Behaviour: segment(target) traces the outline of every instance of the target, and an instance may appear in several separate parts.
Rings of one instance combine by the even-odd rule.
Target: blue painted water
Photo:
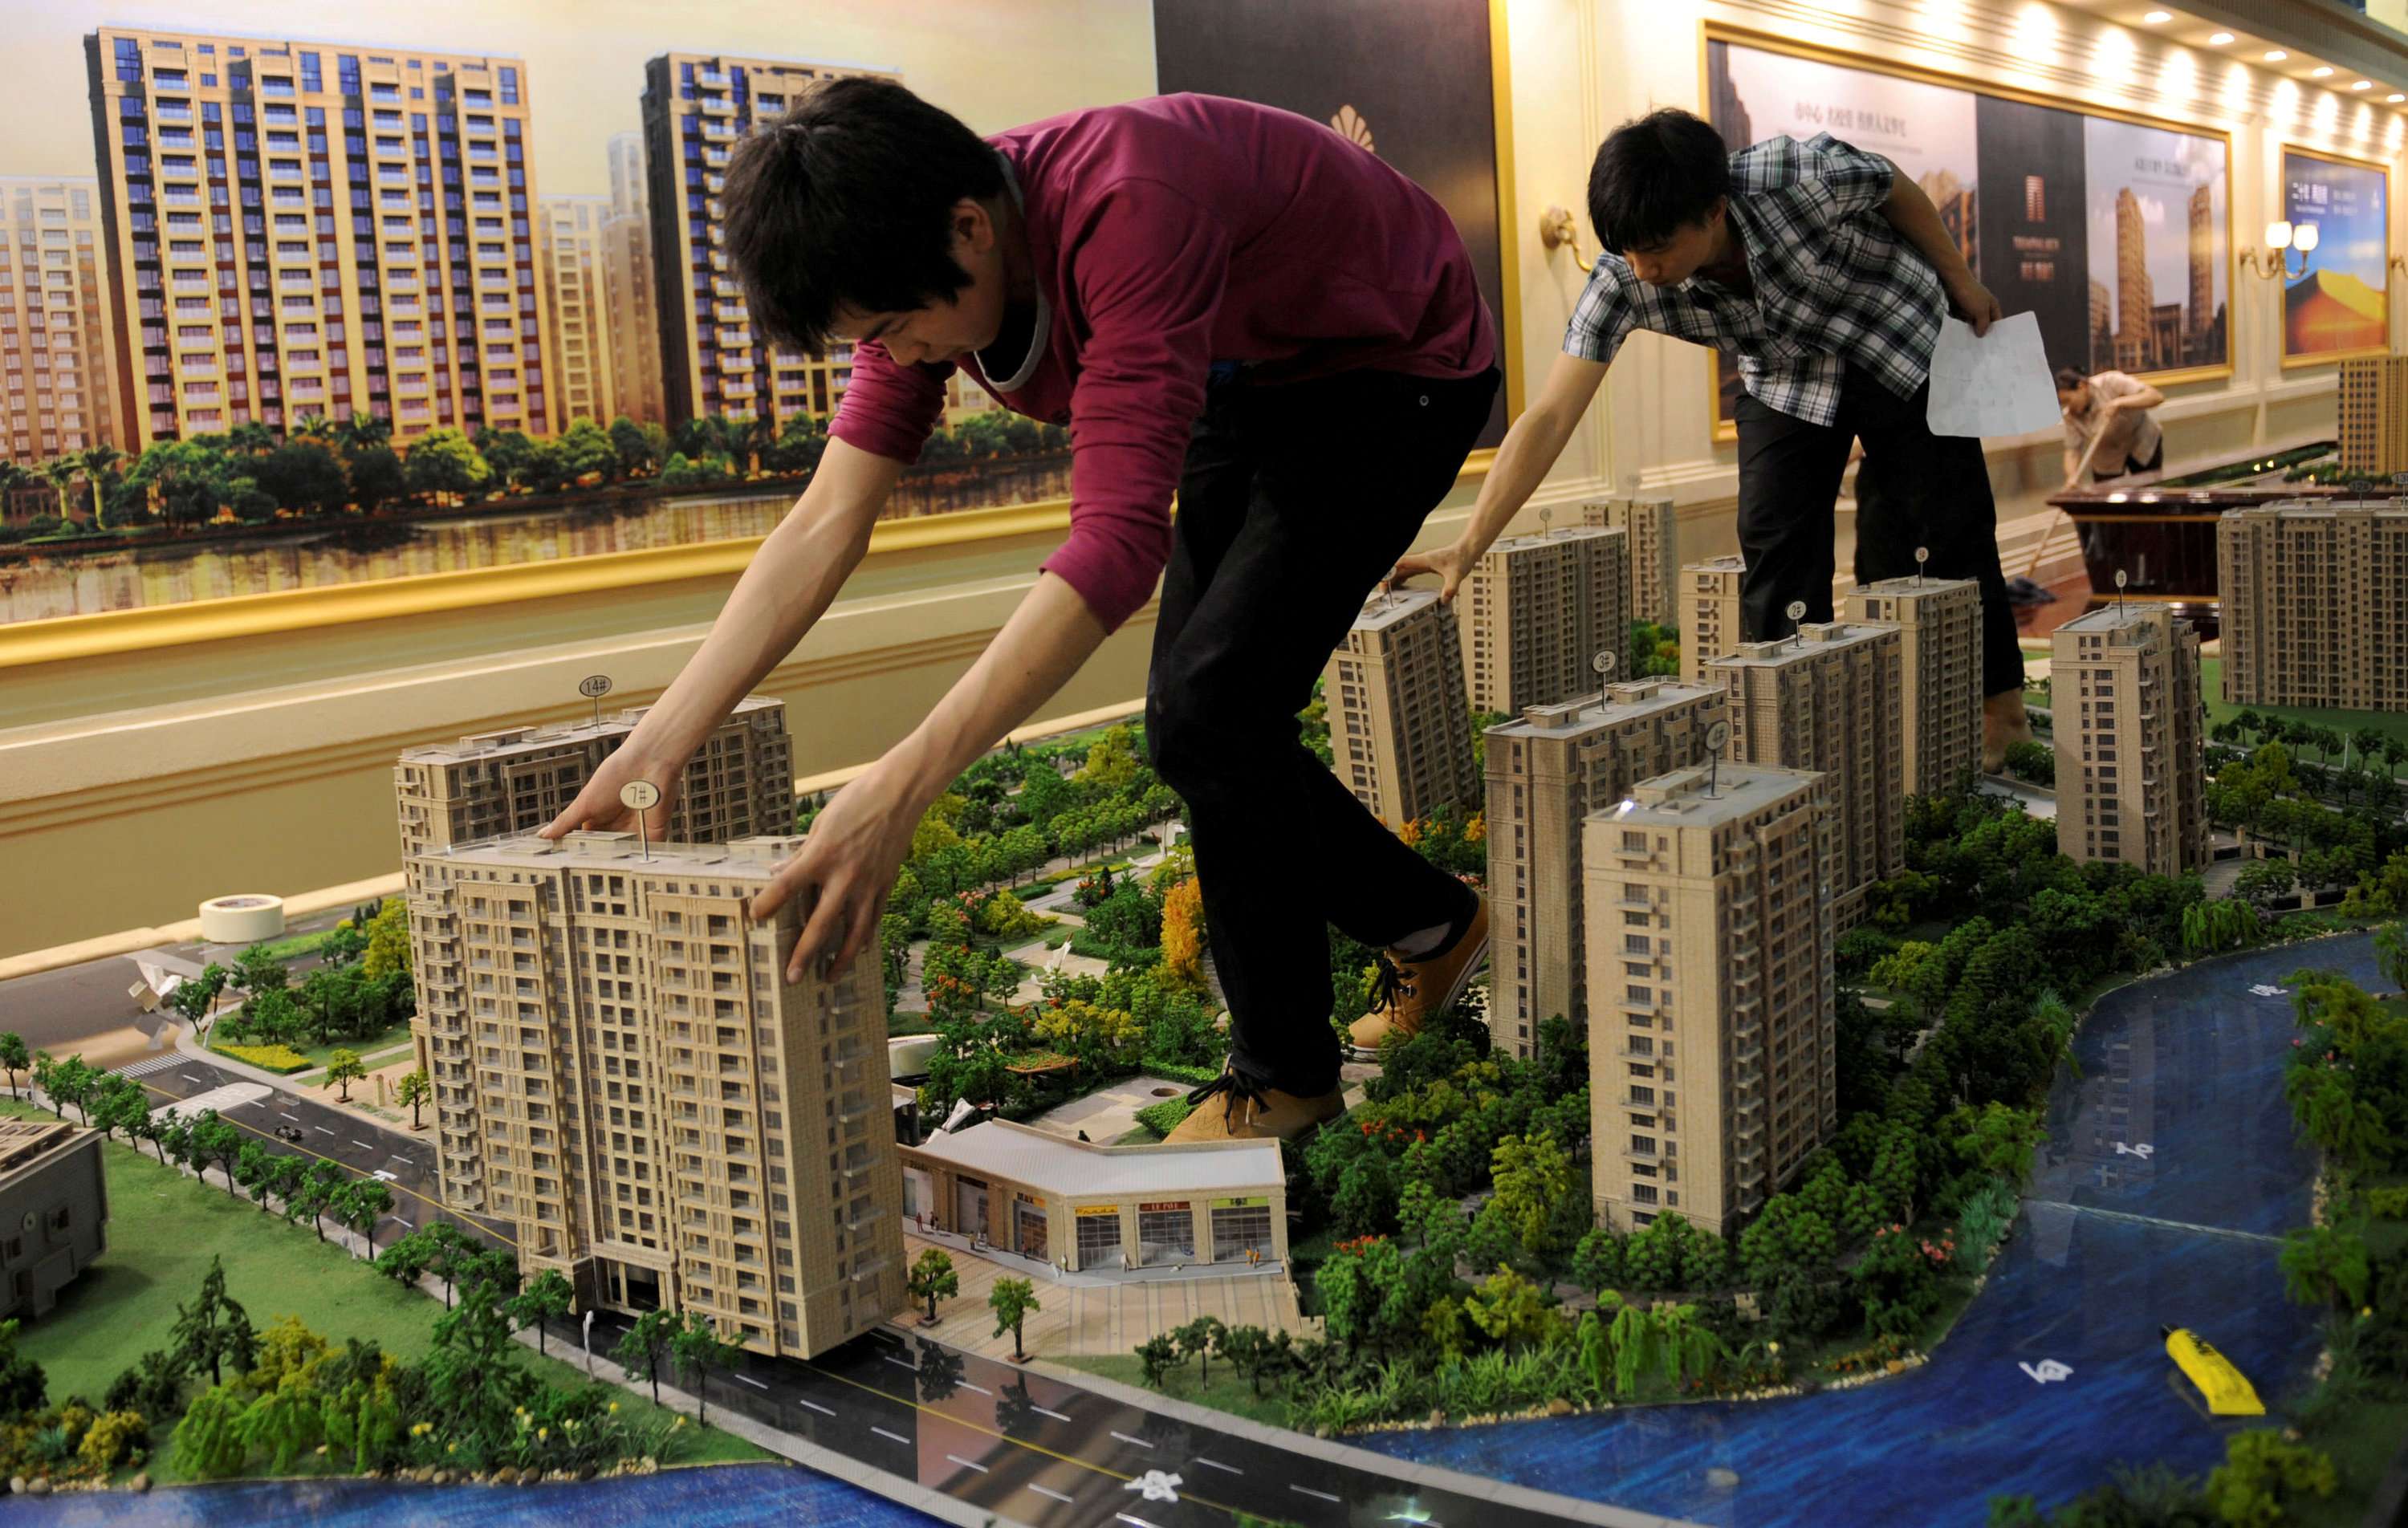
[[[673,1521],[679,1528],[731,1528],[758,1524],[806,1524],[812,1528],[920,1528],[935,1520],[840,1481],[796,1466],[765,1464],[681,1469],[624,1479],[524,1488],[415,1486],[353,1479],[163,1488],[138,1497],[121,1492],[58,1496],[39,1503],[24,1497],[0,1498],[0,1522],[41,1523],[42,1528],[186,1528],[190,1525],[309,1523],[333,1528],[518,1528],[574,1523],[580,1528],[648,1528]]]
[[[2159,1325],[2189,1325],[2225,1351],[2272,1405],[2304,1380],[2319,1345],[2315,1315],[2285,1300],[2272,1236],[2307,1221],[2313,1157],[2297,1147],[2280,1080],[2295,1027],[2289,998],[2251,993],[2305,964],[2342,971],[2364,985],[2380,985],[2367,936],[2229,958],[2110,994],[2085,1023],[2076,1043],[2079,1078],[2060,1077],[2049,1106],[2049,1135],[2017,1222],[1985,1288],[1924,1367],[1857,1390],[1777,1401],[1645,1408],[1472,1428],[1373,1435],[1359,1441],[1382,1452],[1725,1528],[1761,1524],[1982,1523],[1989,1496],[2019,1492],[2054,1506],[2107,1478],[2114,1464],[2161,1463],[2195,1474],[2221,1460],[2228,1433],[2247,1422],[2207,1419],[2173,1379]],[[2022,1367],[2054,1360],[2071,1372],[2044,1384]]]

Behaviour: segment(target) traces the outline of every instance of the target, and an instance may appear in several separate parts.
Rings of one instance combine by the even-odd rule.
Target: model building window
[[[1078,1215],[1076,1241],[1080,1265],[1083,1268],[1094,1268],[1117,1263],[1122,1246],[1121,1218],[1116,1207],[1100,1207]]]

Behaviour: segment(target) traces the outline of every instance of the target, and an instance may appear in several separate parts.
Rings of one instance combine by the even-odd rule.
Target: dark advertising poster
[[[2284,216],[2296,229],[2315,228],[2316,247],[2306,254],[2306,274],[2285,281],[2283,340],[2285,362],[2321,362],[2353,354],[2381,353],[2387,341],[2387,175],[2381,166],[2344,162],[2286,147],[2283,152]]]
[[[1989,96],[1975,97],[1979,202],[1979,274],[2007,313],[2036,312],[2050,365],[2087,367],[2090,351],[2084,120],[2078,113]]]
[[[1154,0],[1157,89],[1164,93],[1194,92],[1255,101],[1328,123],[1426,189],[1445,207],[1469,249],[1481,289],[1502,333],[1506,316],[1498,229],[1499,197],[1488,0]],[[1492,448],[1504,437],[1505,401],[1502,390],[1479,445]]]

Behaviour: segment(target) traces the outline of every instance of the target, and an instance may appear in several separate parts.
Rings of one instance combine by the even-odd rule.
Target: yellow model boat
[[[2212,1414],[2221,1416],[2263,1416],[2266,1409],[2247,1378],[2218,1350],[2187,1328],[2164,1327],[2165,1347],[2170,1356],[2202,1394]]]

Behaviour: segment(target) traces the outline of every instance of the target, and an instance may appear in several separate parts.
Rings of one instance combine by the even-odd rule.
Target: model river
[[[2251,1421],[2207,1419],[2172,1378],[2159,1326],[2190,1326],[2225,1351],[2272,1405],[2303,1380],[2320,1346],[2315,1314],[2286,1301],[2276,1260],[2280,1234],[2307,1221],[2314,1159],[2297,1146],[2280,1082],[2295,1026],[2289,996],[2259,994],[2305,964],[2338,970],[2371,989],[2381,987],[2367,935],[2217,960],[2110,994],[2086,1021],[2076,1041],[2079,1078],[2060,1078],[2049,1109],[2049,1135],[2020,1216],[1985,1287],[1924,1367],[1859,1389],[1782,1401],[1643,1408],[1486,1427],[1378,1434],[1359,1440],[1378,1451],[1707,1524],[1981,1523],[1991,1495],[2026,1492],[2052,1506],[2106,1479],[2115,1464],[2162,1463],[2194,1475],[2222,1461],[2227,1433]]]
[[[2341,970],[2364,986],[2379,984],[2367,935],[2219,960],[2110,994],[2085,1023],[2077,1042],[2080,1077],[2061,1078],[2049,1109],[2050,1133],[2020,1217],[1986,1286],[1925,1367],[1863,1388],[1793,1400],[1643,1408],[1476,1428],[1377,1434],[1354,1440],[1379,1451],[1710,1525],[1981,1522],[1990,1495],[2019,1492],[2056,1505],[2105,1478],[2116,1464],[2162,1462],[2196,1474],[2220,1460],[2233,1421],[2210,1422],[2172,1378],[2158,1327],[2187,1324],[2215,1343],[2273,1400],[2301,1381],[2319,1347],[2314,1314],[2285,1300],[2275,1257],[2279,1234],[2306,1221],[2313,1160],[2297,1148],[2280,1081],[2294,1026],[2288,995],[2260,993],[2303,964]],[[411,1487],[352,1480],[172,1489],[135,1500],[120,1493],[0,1507],[11,1521],[115,1527],[299,1521],[366,1528],[437,1521],[458,1528],[576,1521],[600,1528],[676,1518],[683,1528],[769,1521],[883,1528],[932,1520],[802,1468],[750,1465],[535,1490]]]

